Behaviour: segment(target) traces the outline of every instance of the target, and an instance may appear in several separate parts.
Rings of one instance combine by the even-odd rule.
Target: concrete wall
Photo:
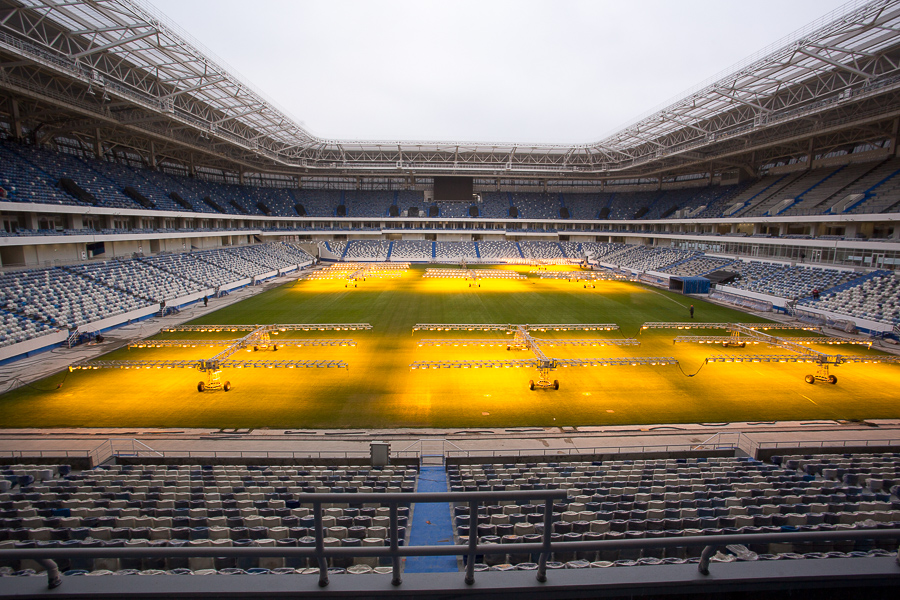
[[[869,445],[871,446],[864,446],[804,447],[803,446],[787,448],[759,448],[756,452],[756,459],[766,462],[769,462],[773,456],[790,456],[824,454],[853,454],[890,453],[900,451],[898,446],[884,445],[886,446]]]
[[[11,358],[51,347],[66,341],[68,335],[65,330],[60,330],[37,338],[33,338],[20,343],[0,348],[0,361],[6,360]]]
[[[0,465],[58,465],[63,464],[70,465],[73,470],[85,470],[93,468],[90,457],[86,456],[65,456],[63,451],[58,451],[61,453],[57,456],[31,456],[9,457],[0,457]]]
[[[594,454],[558,454],[510,456],[496,456],[446,457],[447,465],[471,465],[495,463],[500,464],[546,463],[553,462],[631,460],[640,460],[709,457],[734,457],[744,454],[735,449],[722,449],[720,450],[647,451],[646,452],[634,451],[613,452]]]
[[[220,457],[204,456],[182,457],[143,457],[121,456],[116,458],[116,464],[125,465],[139,465],[143,464],[164,465],[260,465],[283,466],[352,466],[367,467],[371,466],[371,458],[317,458],[239,457]],[[389,466],[407,469],[418,469],[419,463],[417,458],[402,459],[392,458]]]

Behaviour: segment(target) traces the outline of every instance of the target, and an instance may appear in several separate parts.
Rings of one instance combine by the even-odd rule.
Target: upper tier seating
[[[306,216],[315,217],[334,217],[337,208],[341,202],[341,192],[334,190],[299,189],[294,191],[294,195],[298,203],[302,205],[306,212]]]
[[[76,205],[80,203],[57,187],[52,177],[16,153],[9,145],[0,143],[0,162],[3,166],[0,172],[0,184],[7,192],[6,201],[15,202]]]
[[[900,158],[893,157],[879,164],[865,175],[837,195],[836,200],[844,198],[852,194],[858,194],[862,196],[839,210],[831,211],[838,213],[869,214],[896,211],[898,201],[900,201]]]
[[[202,170],[193,177],[171,173],[171,165],[162,164],[162,171],[134,167],[0,140],[0,186],[8,191],[8,201],[88,206],[94,203],[102,207],[142,209],[141,202],[125,194],[125,188],[133,188],[158,210],[227,215],[338,217],[373,219],[388,217],[394,205],[401,216],[416,207],[420,217],[428,217],[430,207],[438,208],[438,218],[470,218],[470,202],[438,202],[426,205],[422,191],[338,190],[271,188],[213,182]],[[578,220],[608,219],[715,218],[726,216],[799,215],[841,213],[878,213],[896,209],[900,196],[900,159],[893,158],[880,162],[864,162],[771,176],[730,186],[706,186],[621,192],[609,185],[603,193],[517,192],[483,192],[478,208],[480,218]],[[60,178],[70,178],[93,198],[78,199],[61,189]],[[174,192],[186,206],[170,196]]]
[[[75,181],[81,189],[93,195],[98,205],[113,208],[141,208],[140,204],[128,197],[122,192],[123,186],[109,179],[92,167],[97,161],[86,161],[71,155],[30,146],[10,144],[5,146],[23,161],[37,168],[29,172],[43,181],[43,187],[58,188],[59,194],[77,201],[65,203],[78,204],[85,204],[60,189],[58,183],[61,178],[69,178]]]

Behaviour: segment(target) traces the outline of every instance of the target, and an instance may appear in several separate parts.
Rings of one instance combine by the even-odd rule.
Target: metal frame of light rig
[[[351,339],[312,338],[286,342],[274,342],[271,336],[285,331],[346,331],[369,330],[373,327],[368,323],[323,324],[218,325],[186,325],[163,329],[164,332],[201,332],[250,331],[243,338],[224,340],[143,340],[130,343],[127,348],[193,347],[200,346],[225,346],[224,350],[209,359],[169,360],[116,360],[84,361],[69,366],[69,371],[108,368],[131,369],[195,368],[207,374],[207,380],[197,383],[198,392],[221,390],[230,391],[232,383],[221,379],[222,371],[227,368],[349,368],[343,360],[241,360],[228,358],[243,349],[276,351],[280,347],[291,345],[299,347],[347,346],[356,347],[356,342]]]
[[[817,364],[816,374],[807,374],[803,380],[810,384],[820,381],[837,384],[837,377],[830,372],[830,367],[836,367],[846,363],[900,363],[900,356],[878,356],[874,357],[850,356],[822,353],[807,346],[814,343],[830,345],[843,344],[863,345],[871,349],[871,342],[836,336],[806,337],[784,337],[768,334],[758,329],[821,331],[820,327],[798,326],[787,324],[747,323],[671,323],[669,328],[689,329],[693,328],[724,329],[730,332],[728,336],[677,336],[672,343],[686,342],[713,343],[743,348],[749,343],[758,344],[763,343],[796,353],[793,355],[723,355],[708,357],[705,362],[709,363],[724,362],[736,363],[747,362],[796,363],[800,362]],[[664,323],[645,323],[642,329],[655,328],[664,328]]]
[[[503,343],[503,339],[424,339],[419,341],[419,346],[431,346],[452,345],[457,346],[478,345],[483,346],[506,345],[507,350],[529,350],[535,355],[535,359],[501,360],[428,361],[415,361],[410,366],[411,370],[453,368],[536,368],[539,374],[538,380],[529,380],[529,389],[559,389],[559,380],[550,380],[550,373],[560,367],[632,366],[645,365],[675,365],[678,361],[673,357],[626,357],[604,358],[563,359],[546,356],[541,348],[567,345],[584,346],[635,346],[641,343],[634,338],[614,339],[544,339],[532,337],[530,331],[611,331],[620,328],[615,324],[418,324],[413,327],[413,331],[504,331],[509,335],[514,335],[513,340]]]

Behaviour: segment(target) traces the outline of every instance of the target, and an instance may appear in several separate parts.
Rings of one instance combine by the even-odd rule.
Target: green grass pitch
[[[232,391],[197,393],[196,386],[203,374],[193,369],[75,371],[62,373],[0,396],[0,426],[7,428],[48,427],[303,428],[478,428],[835,419],[897,418],[900,414],[900,365],[845,365],[831,371],[839,377],[838,385],[804,383],[803,376],[814,371],[812,364],[704,364],[704,357],[723,352],[722,348],[696,344],[672,344],[679,331],[639,331],[644,321],[689,321],[688,304],[695,304],[697,322],[746,322],[758,319],[724,307],[634,283],[598,281],[595,290],[567,280],[542,280],[535,274],[522,281],[483,280],[481,288],[470,288],[465,281],[423,279],[424,268],[415,266],[398,279],[371,279],[346,289],[343,281],[302,281],[287,284],[204,316],[196,324],[235,324],[365,322],[373,325],[372,331],[299,333],[298,337],[351,337],[358,347],[284,348],[275,355],[261,352],[247,358],[344,359],[350,369],[230,369],[222,375],[234,385]],[[414,323],[617,323],[620,332],[536,332],[535,337],[639,337],[641,347],[555,347],[544,350],[552,357],[675,356],[679,366],[598,367],[557,369],[561,389],[528,391],[528,381],[538,374],[530,369],[409,370],[410,363],[419,360],[439,360],[531,358],[530,352],[508,352],[505,347],[418,347],[417,339],[466,337],[508,339],[503,332],[411,332]],[[214,348],[121,349],[103,358],[207,358],[220,351]],[[761,345],[726,353],[780,354],[786,352]],[[824,347],[828,353],[877,353],[860,347]],[[210,339],[214,334],[168,333],[161,337]],[[222,333],[219,337],[240,337],[241,333]]]

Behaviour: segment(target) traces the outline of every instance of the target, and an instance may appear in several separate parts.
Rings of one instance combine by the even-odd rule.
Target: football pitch
[[[753,322],[761,319],[693,298],[626,281],[598,281],[593,289],[565,279],[542,279],[528,267],[501,267],[528,275],[524,280],[481,279],[481,288],[461,279],[424,279],[424,267],[412,267],[400,277],[360,281],[357,287],[345,287],[345,280],[298,280],[208,314],[190,324],[243,325],[311,323],[369,323],[372,330],[280,332],[271,339],[282,346],[276,351],[241,350],[232,358],[272,360],[343,360],[350,368],[226,369],[221,375],[233,389],[197,392],[197,383],[206,376],[195,369],[107,369],[66,371],[0,396],[0,427],[85,427],[329,429],[563,427],[639,424],[881,419],[900,417],[900,364],[847,364],[831,370],[839,382],[807,384],[803,376],[816,371],[815,365],[800,363],[706,363],[707,356],[792,353],[760,343],[741,349],[694,343],[672,343],[677,335],[726,335],[722,330],[641,330],[642,322],[691,320],[687,306],[694,304],[696,322]],[[418,323],[527,324],[614,323],[619,331],[533,331],[535,337],[552,339],[637,338],[639,346],[594,345],[544,346],[543,351],[554,358],[675,357],[679,364],[558,368],[551,375],[561,388],[529,390],[528,381],[538,377],[534,368],[410,369],[416,361],[508,360],[533,358],[531,351],[506,350],[512,336],[502,331],[412,331]],[[222,348],[198,344],[194,347],[119,349],[102,360],[193,360],[212,357]],[[167,332],[154,339],[222,340],[243,337],[247,332]],[[350,338],[357,346],[293,346],[289,344],[311,338]],[[829,354],[880,355],[864,346],[811,346]],[[479,339],[475,345],[419,345],[420,339]],[[808,331],[778,331],[779,336],[810,336]]]

